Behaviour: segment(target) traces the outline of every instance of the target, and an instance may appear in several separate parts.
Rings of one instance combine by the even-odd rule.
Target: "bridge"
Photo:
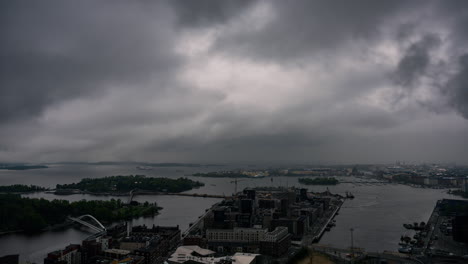
[[[134,193],[136,189],[132,189],[129,193],[128,205],[129,203],[130,205],[133,199],[135,194]]]
[[[83,215],[75,218],[70,216],[67,218],[73,221],[81,224],[88,227],[93,230],[99,233],[105,232],[106,230],[106,229],[96,218],[91,215],[87,214],[88,215]],[[88,222],[81,220],[84,218],[89,218],[93,220],[97,223],[97,226],[94,225]]]
[[[338,183],[344,183],[361,184],[388,184],[391,182],[387,181],[341,181]]]
[[[138,195],[163,195],[184,196],[197,197],[206,198],[217,198],[226,199],[233,198],[230,196],[215,194],[208,194],[188,193],[177,193],[165,192],[149,191],[138,189],[134,189],[130,191],[128,195],[129,195],[128,204],[130,204],[135,196]]]

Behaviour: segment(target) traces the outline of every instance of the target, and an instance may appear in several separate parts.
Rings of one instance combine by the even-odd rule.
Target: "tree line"
[[[86,214],[90,214],[97,218],[101,222],[106,223],[143,216],[156,214],[160,208],[155,203],[153,204],[146,202],[142,204],[134,203],[130,206],[125,204],[119,199],[112,199],[109,201],[89,201],[83,200],[74,202],[70,202],[66,200],[50,200],[22,197],[17,194],[0,194],[0,231],[4,231],[21,230],[27,232],[37,232],[49,226],[65,222],[68,216],[78,216]]]

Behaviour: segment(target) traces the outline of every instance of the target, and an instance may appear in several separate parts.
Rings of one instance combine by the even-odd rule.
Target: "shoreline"
[[[28,233],[23,230],[18,230],[4,231],[0,232],[0,237],[7,235],[14,234],[36,235],[39,234],[62,229],[66,229],[72,227],[75,223],[75,222],[67,220],[65,222],[58,224],[48,226],[44,228],[37,232],[32,233]],[[148,217],[152,217],[156,216],[160,214],[159,210],[160,210],[164,209],[162,207],[158,207],[158,212],[157,212],[152,215],[144,215],[133,217],[130,219],[123,219],[109,223],[107,223],[107,225],[112,225],[119,222],[132,220],[137,219],[143,217],[143,218]]]

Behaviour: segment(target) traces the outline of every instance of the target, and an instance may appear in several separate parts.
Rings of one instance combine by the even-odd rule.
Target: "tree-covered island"
[[[98,178],[94,179],[86,178],[77,183],[67,184],[57,184],[56,186],[57,190],[72,189],[94,193],[107,193],[111,194],[120,193],[127,193],[135,189],[158,192],[165,192],[176,193],[190,190],[204,185],[203,183],[185,178],[172,179],[166,178],[147,177],[143,175],[130,175],[128,176],[110,176],[102,178]]]
[[[144,216],[148,216],[156,214],[161,208],[155,204],[133,202],[129,205],[124,203],[120,200],[111,199],[110,201],[101,201],[95,200],[89,201],[83,200],[74,202],[70,202],[66,200],[50,200],[21,197],[19,194],[0,194],[0,232],[16,231],[33,232],[41,231],[45,228],[58,224],[62,224],[66,221],[68,216],[78,216],[86,214],[91,214],[104,224]]]
[[[339,182],[336,178],[330,177],[326,177],[328,178],[313,178],[315,179],[307,178],[300,178],[298,179],[299,183],[307,185],[334,185],[339,184]]]

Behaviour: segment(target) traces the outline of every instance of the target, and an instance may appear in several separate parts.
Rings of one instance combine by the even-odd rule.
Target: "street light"
[[[354,229],[352,228],[350,228],[351,238],[351,258],[354,259],[354,252],[353,233]]]

